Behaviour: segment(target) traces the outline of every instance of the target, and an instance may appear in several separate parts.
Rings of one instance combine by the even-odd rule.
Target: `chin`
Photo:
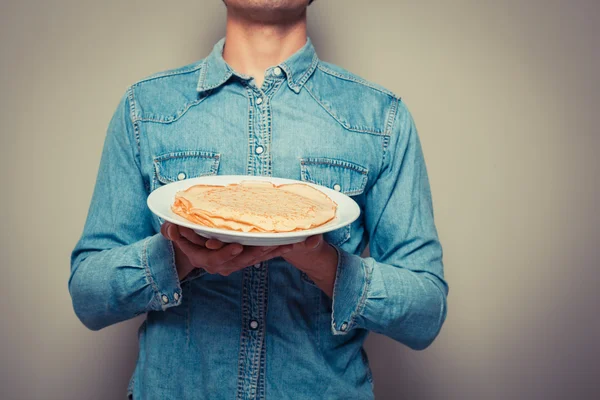
[[[310,0],[225,0],[228,9],[236,12],[236,14],[244,16],[254,20],[266,22],[275,22],[287,19],[293,19],[303,14],[308,6]]]

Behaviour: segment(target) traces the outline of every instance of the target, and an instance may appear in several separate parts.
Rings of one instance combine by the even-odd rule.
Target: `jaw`
[[[306,11],[308,4],[308,0],[226,0],[228,18],[255,24],[272,25],[290,24],[306,18]]]

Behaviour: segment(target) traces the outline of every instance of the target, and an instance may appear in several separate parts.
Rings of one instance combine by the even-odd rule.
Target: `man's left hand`
[[[286,252],[281,257],[301,271],[305,273],[321,290],[331,298],[333,295],[333,291],[337,269],[338,258],[337,251],[328,243],[324,240],[323,235],[314,235],[301,242],[289,245],[283,245],[279,247],[285,248]],[[213,239],[211,241],[211,249],[217,249],[225,245],[225,244]]]
[[[338,259],[337,251],[328,243],[324,239],[322,234],[308,237],[305,241],[291,245],[292,251],[285,253],[282,257],[301,271],[302,271],[326,294],[331,298],[333,295],[333,291],[337,269]]]

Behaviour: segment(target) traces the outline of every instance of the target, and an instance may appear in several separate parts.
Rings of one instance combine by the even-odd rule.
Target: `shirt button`
[[[342,331],[346,331],[346,330],[348,326],[349,325],[345,322],[341,325],[340,330]]]
[[[168,296],[163,294],[161,298],[164,304],[168,304],[169,303],[169,299]]]
[[[184,180],[186,178],[186,174],[183,172],[181,172],[177,175],[177,179],[180,180]]]
[[[340,192],[341,190],[341,186],[339,184],[335,184],[333,187],[334,190]]]
[[[255,150],[256,154],[262,154],[264,151],[264,147],[262,146],[257,146]]]
[[[254,263],[254,268],[258,268],[257,269],[261,267],[261,263],[256,263],[255,265]]]
[[[258,328],[258,322],[254,320],[253,319],[250,323],[250,327],[253,331],[254,330]]]
[[[179,293],[175,292],[173,296],[175,301],[178,301],[180,296],[179,297]]]
[[[262,98],[260,98],[260,97],[256,99],[256,104],[260,105],[263,101]]]
[[[281,68],[277,67],[276,67],[273,72],[275,72],[273,73],[277,76],[281,75],[282,71]]]

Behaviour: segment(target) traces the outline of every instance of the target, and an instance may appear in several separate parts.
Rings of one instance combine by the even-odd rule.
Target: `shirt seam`
[[[320,62],[317,67],[323,72],[329,75],[348,81],[354,82],[370,88],[379,92],[387,95],[395,99],[399,98],[397,95],[390,91],[383,88],[377,86],[361,78],[355,77],[349,75],[345,75],[332,70],[325,66]]]
[[[143,247],[142,256],[142,265],[144,266],[145,274],[147,279],[154,291],[155,299],[160,302],[160,292],[149,267],[147,251],[148,244],[151,239],[151,236],[145,240]]]
[[[135,117],[136,113],[136,104],[134,90],[133,86],[130,86],[127,92],[127,98],[129,105],[128,109],[129,113],[129,122],[133,130],[136,147],[134,151],[132,148],[134,162],[142,179],[146,192],[149,193],[150,191],[150,185],[146,178],[144,179],[140,157],[141,157],[141,146],[140,129],[138,121]]]
[[[160,72],[141,79],[135,82],[132,86],[138,85],[150,81],[155,80],[177,75],[182,75],[192,73],[197,71],[202,68],[205,63],[205,58],[192,64],[188,66],[181,67],[176,69]]]
[[[393,133],[393,127],[398,115],[397,111],[398,111],[401,99],[397,98],[395,102],[393,103],[388,116],[386,124],[386,130],[388,134],[385,137],[385,139],[382,144],[382,159],[379,171],[383,171],[386,161],[389,149],[390,139]],[[396,140],[400,140],[397,137]]]
[[[309,86],[304,86],[304,87],[312,98],[327,112],[330,116],[344,128],[349,131],[371,134],[379,136],[384,136],[388,135],[384,132],[377,131],[365,129],[357,128],[350,126],[346,123],[342,122],[335,114],[320,101],[308,87]]]

